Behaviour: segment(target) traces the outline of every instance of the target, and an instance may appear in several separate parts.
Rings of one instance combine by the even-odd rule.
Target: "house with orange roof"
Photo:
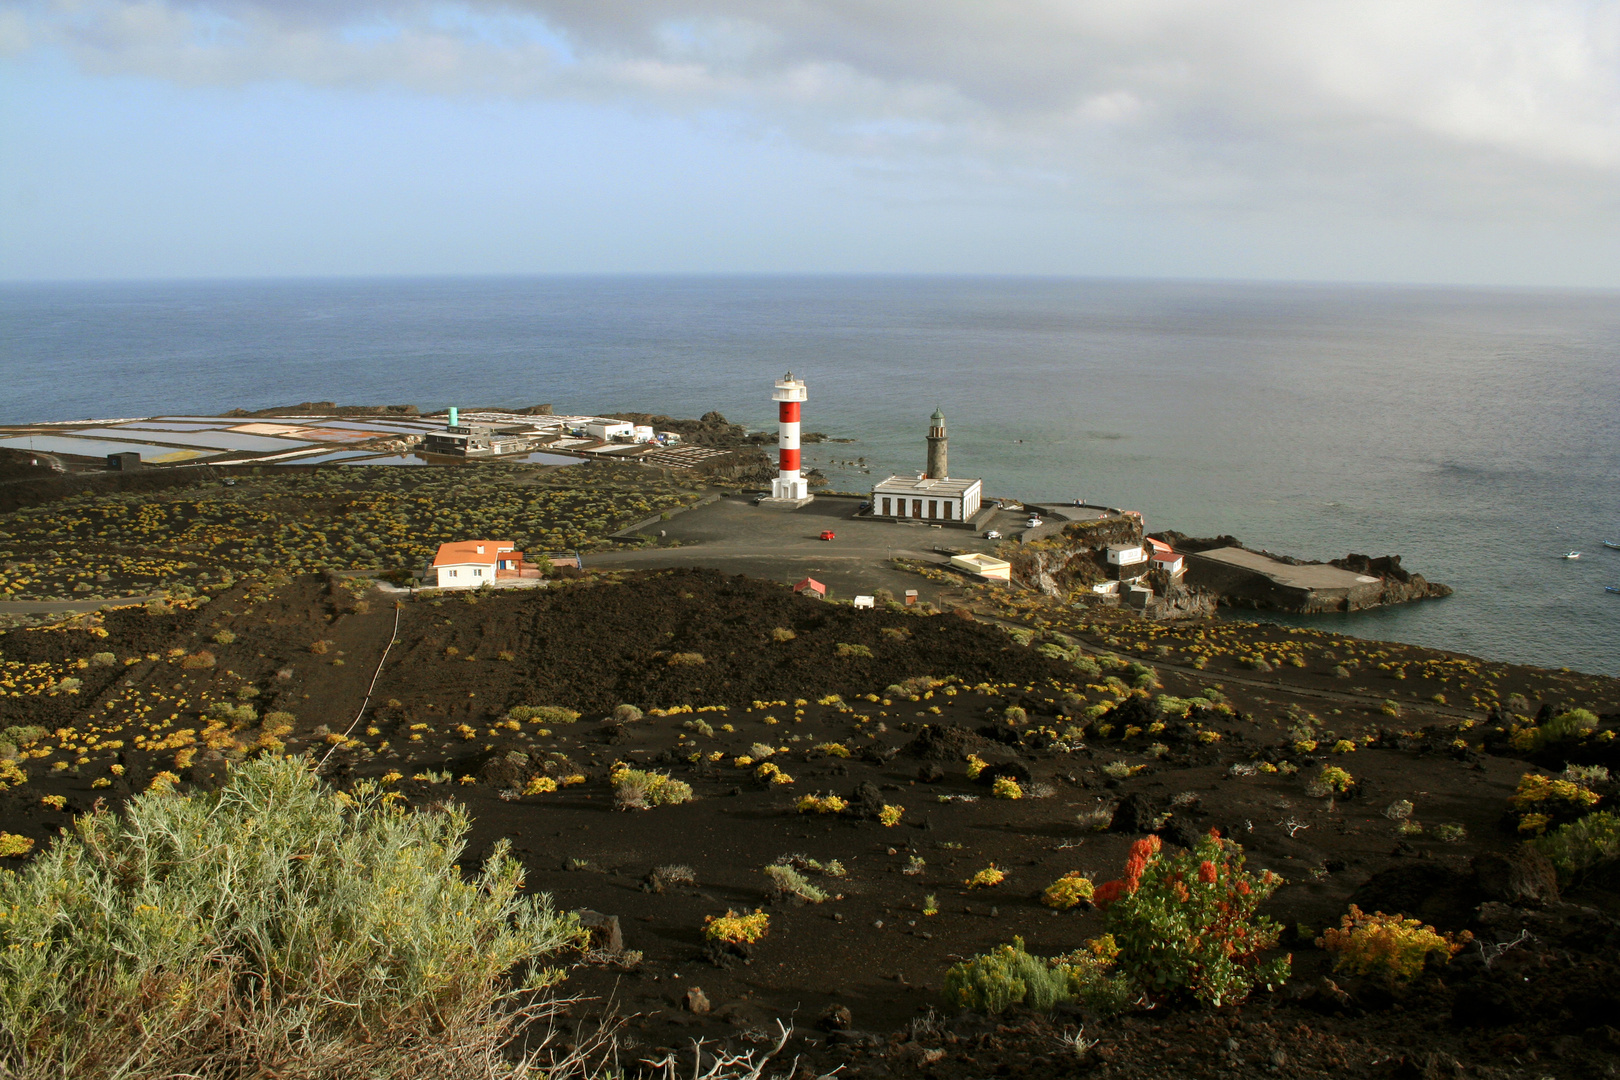
[[[523,552],[516,550],[514,544],[507,541],[475,540],[441,544],[430,568],[436,573],[436,585],[441,588],[473,588],[526,578],[539,578],[539,569],[525,566]]]

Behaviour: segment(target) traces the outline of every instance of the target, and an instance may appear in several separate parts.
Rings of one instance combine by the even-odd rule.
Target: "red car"
[[[835,532],[831,530],[823,530],[821,533],[819,538],[824,541],[831,541],[835,539]]]

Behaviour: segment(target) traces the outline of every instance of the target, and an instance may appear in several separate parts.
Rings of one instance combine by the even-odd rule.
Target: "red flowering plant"
[[[1106,911],[1106,925],[1121,950],[1117,967],[1149,1001],[1162,1002],[1188,995],[1203,1003],[1219,1006],[1243,1001],[1258,984],[1271,989],[1284,983],[1290,971],[1291,955],[1262,960],[1260,954],[1276,945],[1280,928],[1271,920],[1255,912],[1284,880],[1267,869],[1257,876],[1246,871],[1241,846],[1212,830],[1192,851],[1165,852],[1157,835],[1137,841],[1131,848],[1123,878],[1097,886],[1092,901]]]

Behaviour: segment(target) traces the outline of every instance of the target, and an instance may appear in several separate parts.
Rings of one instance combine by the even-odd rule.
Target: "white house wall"
[[[459,564],[436,567],[438,588],[476,588],[496,580],[496,565],[492,562],[487,564]]]

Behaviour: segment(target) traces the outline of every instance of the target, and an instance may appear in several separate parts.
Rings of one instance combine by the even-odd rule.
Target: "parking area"
[[[754,505],[751,496],[731,495],[674,515],[667,521],[653,522],[638,530],[641,535],[678,546],[593,554],[585,560],[590,568],[696,566],[789,582],[813,576],[841,599],[886,587],[898,597],[907,589],[917,588],[920,597],[937,603],[949,601],[951,589],[892,568],[891,559],[904,558],[945,566],[949,556],[934,550],[937,545],[989,553],[997,544],[967,529],[935,527],[923,523],[886,521],[856,516],[861,499],[822,495],[800,509],[782,509]],[[824,531],[833,531],[835,539],[828,541],[819,538]]]

